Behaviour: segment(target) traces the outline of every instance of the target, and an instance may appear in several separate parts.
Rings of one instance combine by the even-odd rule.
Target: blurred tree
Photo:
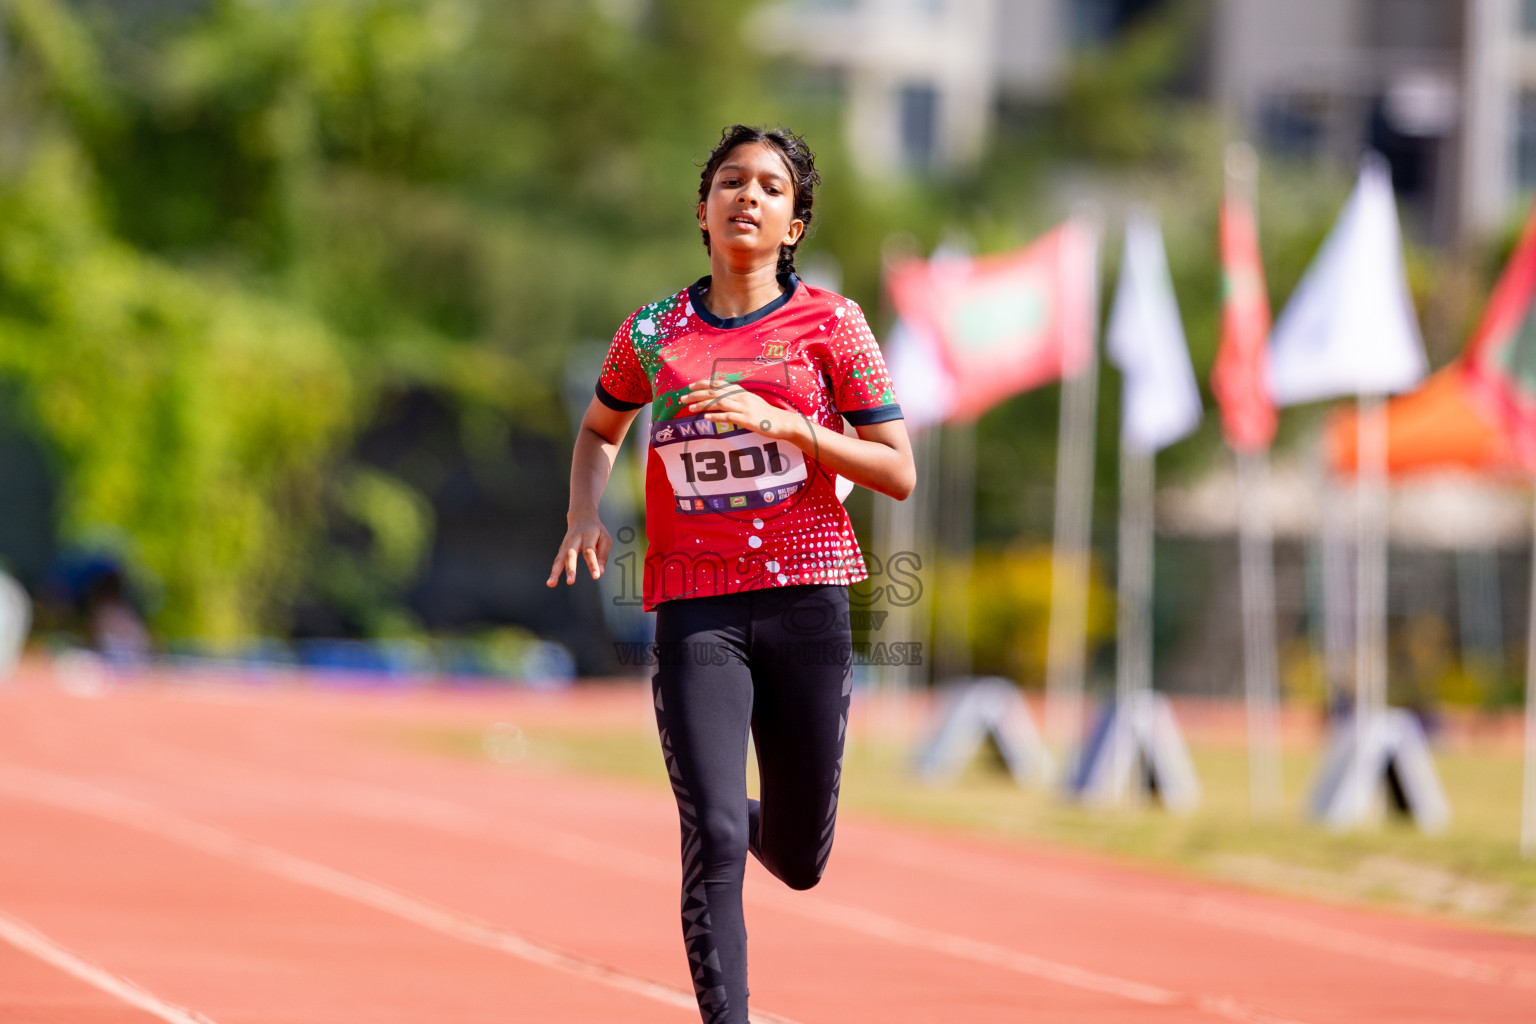
[[[1216,344],[1215,198],[1220,188],[1220,125],[1177,87],[1205,4],[1175,3],[1075,63],[1062,98],[965,176],[874,185],[854,179],[828,104],[795,86],[800,71],[761,63],[741,33],[746,6],[695,0],[220,0],[85,7],[58,0],[11,0],[1,9],[0,136],[0,374],[19,384],[30,422],[61,464],[64,540],[115,528],[163,585],[155,627],[168,636],[228,638],[287,628],[301,595],[345,606],[356,630],[395,633],[416,628],[402,604],[431,552],[447,465],[467,464],[505,492],[519,472],[512,439],[537,434],[563,447],[570,422],[561,405],[568,351],[607,338],[627,312],[704,272],[693,212],[699,164],[725,123],[782,120],[813,134],[825,180],[807,253],[836,259],[847,294],[878,310],[883,242],[898,230],[925,252],[948,230],[991,252],[1037,235],[1084,184],[1150,199],[1164,211],[1172,269],[1202,379]],[[1056,416],[1054,388],[1003,405],[981,422],[982,487],[978,538],[995,545],[1048,530]],[[1331,220],[1348,182],[1311,173],[1262,184],[1263,239],[1273,295],[1284,297]],[[357,438],[422,394],[447,411],[457,433],[425,436],[385,466],[357,448]],[[1117,392],[1107,375],[1098,495],[1112,503]],[[1170,455],[1170,463],[1204,461],[1218,445],[1214,428]],[[522,489],[563,487],[543,463]],[[1421,264],[1415,285],[1434,281],[1432,263]]]
[[[128,533],[138,547],[132,554],[163,581],[165,629],[227,639],[253,630],[267,606],[294,585],[307,539],[295,526],[316,516],[324,471],[350,426],[351,380],[333,334],[311,315],[220,279],[180,271],[109,236],[92,201],[94,175],[77,147],[55,130],[39,125],[24,166],[0,183],[0,372],[20,381],[27,413],[64,462],[63,533],[80,539],[107,525]]]
[[[705,264],[692,216],[699,164],[725,123],[783,118],[739,26],[746,9],[702,0],[601,0],[552,5],[534,0],[235,0],[90,9],[55,0],[17,0],[5,7],[0,160],[0,372],[20,380],[35,425],[64,461],[64,539],[109,527],[133,538],[136,559],[164,582],[156,626],[165,635],[229,639],[284,627],[299,594],[343,604],[365,632],[410,630],[397,610],[432,545],[434,463],[462,456],[503,463],[514,431],[566,436],[560,393],[570,346],[605,338],[632,308],[697,276]],[[396,467],[358,464],[351,440],[405,394],[438,394],[461,420],[456,452],[422,449]],[[848,229],[828,240],[848,261],[866,302],[877,300],[882,200],[865,203],[848,184],[827,199]]]

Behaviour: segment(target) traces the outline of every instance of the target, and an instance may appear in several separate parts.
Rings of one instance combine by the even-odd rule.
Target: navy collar
[[[711,276],[705,275],[688,288],[689,299],[696,315],[707,325],[721,329],[734,329],[754,323],[783,307],[797,291],[800,281],[792,271],[777,275],[777,280],[785,289],[781,295],[758,309],[741,316],[726,318],[717,317],[707,309],[702,301],[702,295],[711,283]]]

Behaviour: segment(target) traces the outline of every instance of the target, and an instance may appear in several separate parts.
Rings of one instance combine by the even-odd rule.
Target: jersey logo
[[[766,363],[785,359],[787,354],[787,343],[780,341],[770,341],[764,343],[762,354],[753,361],[760,363]]]

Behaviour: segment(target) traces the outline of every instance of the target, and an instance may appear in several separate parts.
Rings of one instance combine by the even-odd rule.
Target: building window
[[[1516,172],[1519,189],[1527,192],[1536,187],[1536,92],[1528,89],[1521,92],[1518,105],[1515,143],[1516,153]]]
[[[1070,40],[1077,47],[1089,47],[1108,43],[1146,16],[1166,6],[1166,0],[1072,0],[1067,6],[1067,13]]]
[[[1278,154],[1300,158],[1317,156],[1322,147],[1325,137],[1325,101],[1316,96],[1296,93],[1280,93],[1266,97],[1259,106],[1259,127],[1266,148]]]
[[[900,91],[900,134],[903,159],[909,167],[920,170],[928,169],[933,165],[936,152],[938,95],[933,85],[906,85]]]
[[[1536,35],[1536,0],[1522,0],[1521,7],[1521,31],[1527,35]]]

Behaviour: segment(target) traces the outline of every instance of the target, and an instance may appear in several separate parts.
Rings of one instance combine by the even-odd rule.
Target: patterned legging
[[[843,586],[786,586],[665,602],[657,612],[657,670],[653,678],[653,694],[660,740],[679,811],[682,837],[682,925],[688,962],[704,1024],[747,1024],[746,932],[742,908],[742,883],[749,850],[776,877],[794,889],[808,889],[820,880],[832,845],[851,686],[847,590]],[[759,764],[761,802],[747,799],[746,778],[749,727]]]

